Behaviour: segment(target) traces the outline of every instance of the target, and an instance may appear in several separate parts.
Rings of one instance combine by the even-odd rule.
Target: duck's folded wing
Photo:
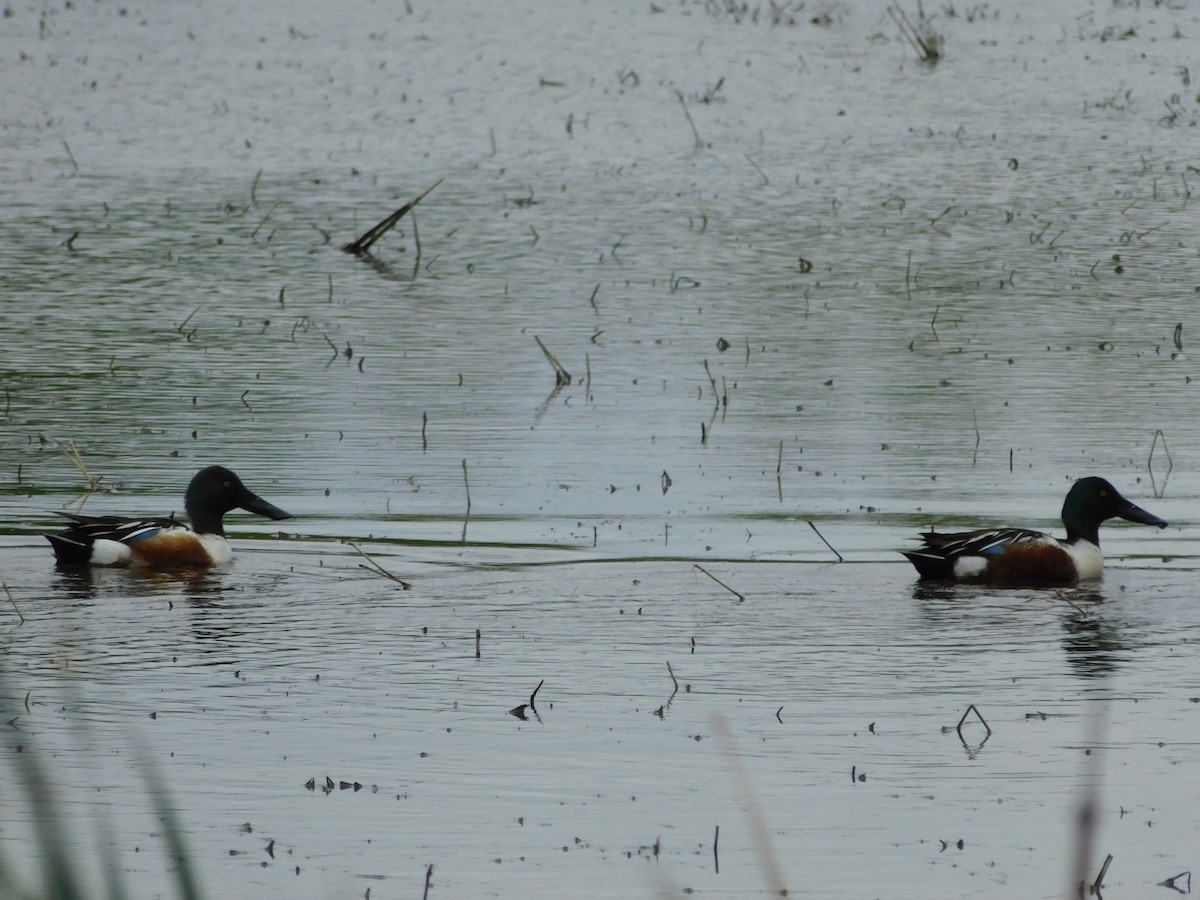
[[[184,527],[175,517],[139,518],[133,519],[117,516],[89,516],[72,513],[60,512],[70,523],[58,537],[71,541],[85,544],[100,540],[107,540],[128,543],[146,538],[165,530]]]
[[[1013,544],[1028,543],[1045,543],[1054,539],[1044,533],[1032,530],[1011,528],[952,533],[925,532],[920,535],[925,543],[920,552],[930,553],[943,558],[952,558],[962,556],[994,556],[1002,553]]]

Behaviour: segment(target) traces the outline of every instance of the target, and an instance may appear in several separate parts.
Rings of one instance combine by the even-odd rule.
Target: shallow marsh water
[[[1196,285],[1194,10],[1159,6],[1024,3],[937,10],[947,58],[933,69],[918,65],[882,9],[852,2],[783,14],[711,4],[350,4],[13,7],[0,28],[3,272],[2,576],[26,620],[4,620],[7,749],[35,753],[56,786],[82,864],[114,853],[133,896],[176,895],[143,773],[159,771],[206,893],[223,897],[413,897],[433,864],[432,897],[751,895],[775,886],[820,897],[1063,897],[1071,877],[1078,803],[1095,786],[1100,806],[1091,875],[1111,851],[1106,896],[1140,897],[1195,862],[1191,772],[1198,761],[1194,509],[1200,485],[1191,346]],[[1052,529],[1071,479],[1102,473],[1173,527],[1107,529],[1104,581],[1064,592],[922,588],[896,552],[918,528],[1012,523]],[[84,496],[66,440],[104,482],[85,512],[170,513],[197,467],[221,461],[298,518],[279,524],[230,517],[238,557],[227,571],[193,575],[54,572],[41,533]],[[41,854],[17,769],[5,782],[0,852],[27,877]],[[417,211],[420,263],[409,219],[379,245],[373,266],[336,249],[441,178]],[[410,592],[365,571],[347,539],[415,586]],[[535,334],[564,362],[574,381],[557,392]],[[534,719],[509,716],[544,678]],[[973,722],[952,730],[973,703],[994,731]],[[694,566],[696,562],[747,597],[743,603]],[[847,559],[837,564],[808,521]]]

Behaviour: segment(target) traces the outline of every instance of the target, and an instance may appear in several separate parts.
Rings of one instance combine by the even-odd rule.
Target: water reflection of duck
[[[235,473],[224,467],[210,466],[197,473],[187,488],[184,505],[191,529],[174,518],[127,518],[119,516],[88,516],[61,512],[71,523],[62,533],[45,535],[52,545],[58,565],[145,566],[161,568],[214,565],[228,562],[233,556],[223,528],[223,514],[237,508],[276,520],[291,518],[290,514],[264,500],[246,488]]]
[[[991,529],[954,533],[922,532],[923,546],[918,550],[902,552],[918,570],[921,579],[1040,585],[1061,585],[1098,577],[1103,569],[1103,555],[1099,546],[1099,525],[1108,519],[1118,517],[1144,524],[1166,527],[1168,523],[1125,499],[1106,479],[1088,476],[1076,482],[1067,494],[1061,513],[1068,537],[1064,542],[1044,533],[1020,528]]]

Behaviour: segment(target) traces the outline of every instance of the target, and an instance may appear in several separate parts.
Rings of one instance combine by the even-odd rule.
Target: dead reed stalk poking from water
[[[1164,497],[1167,481],[1173,468],[1173,461],[1163,431],[1160,429],[1155,432],[1147,462],[1147,467],[1151,480],[1154,496],[1159,499]],[[1157,483],[1153,468],[1154,454],[1160,440],[1167,460],[1167,467],[1161,487]]]
[[[927,19],[919,2],[918,3],[917,24],[914,26],[897,2],[893,2],[888,8],[888,13],[896,23],[902,35],[914,49],[922,62],[933,65],[941,59],[943,38],[933,27],[931,20]]]
[[[343,251],[359,256],[363,256],[369,253],[371,246],[390,230],[423,199],[441,184],[444,179],[439,180],[415,198],[367,231],[356,240],[343,246]]]
[[[713,575],[698,564],[694,564],[694,569],[698,570],[707,576],[712,580],[736,596],[740,602],[745,601],[746,597]]]
[[[101,486],[101,478],[93,476],[87,468],[77,448],[72,439],[66,439],[67,448],[66,453],[73,464],[77,467],[88,483],[87,493],[79,501],[78,506],[80,510],[84,504]]]
[[[986,733],[990,736],[992,734],[992,730],[980,712],[974,704],[971,704],[960,719],[956,729],[961,740],[962,736],[962,728],[971,712],[974,712],[976,716],[986,729]]]
[[[810,520],[806,520],[811,529],[814,531],[827,548],[831,550],[835,555],[839,563],[844,562],[844,559],[838,551],[827,541],[817,528],[815,524]]]
[[[423,900],[428,900],[434,866],[431,863],[427,868],[424,887]]]
[[[25,619],[16,601],[6,583],[0,584],[5,592],[14,610],[17,614],[19,618],[19,624],[25,624]]]
[[[347,541],[346,543],[350,546],[361,556],[366,560],[369,565],[359,565],[360,568],[370,571],[389,579],[399,584],[403,590],[407,590],[411,589],[412,585],[385,569],[377,563],[368,555],[355,543]]]
[[[461,462],[464,480],[464,484],[466,495],[466,507],[461,540],[465,544],[467,536],[467,530],[469,519],[471,512],[471,501],[467,463],[465,458]]]
[[[693,119],[688,108],[682,92],[677,90],[676,95],[694,135],[694,148],[699,150],[704,148],[704,143],[699,134]]]
[[[534,339],[537,344],[553,367],[555,371],[555,379],[556,387],[561,387],[570,385],[572,379],[570,374],[554,355],[548,349],[543,343],[538,336],[534,335]]]
[[[972,466],[975,467],[977,461],[978,453],[981,441],[981,435],[979,429],[977,417],[977,413],[974,409],[972,413],[975,436],[975,442],[972,461]]]

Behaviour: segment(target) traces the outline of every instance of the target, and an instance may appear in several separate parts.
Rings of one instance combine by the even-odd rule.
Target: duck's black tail
[[[906,558],[912,563],[917,570],[921,579],[930,580],[953,580],[955,576],[953,562],[943,557],[924,554],[918,551],[901,551]]]
[[[61,535],[45,534],[44,536],[50,543],[56,558],[56,563],[61,566],[87,565],[90,561],[92,548],[90,544],[77,541]]]

